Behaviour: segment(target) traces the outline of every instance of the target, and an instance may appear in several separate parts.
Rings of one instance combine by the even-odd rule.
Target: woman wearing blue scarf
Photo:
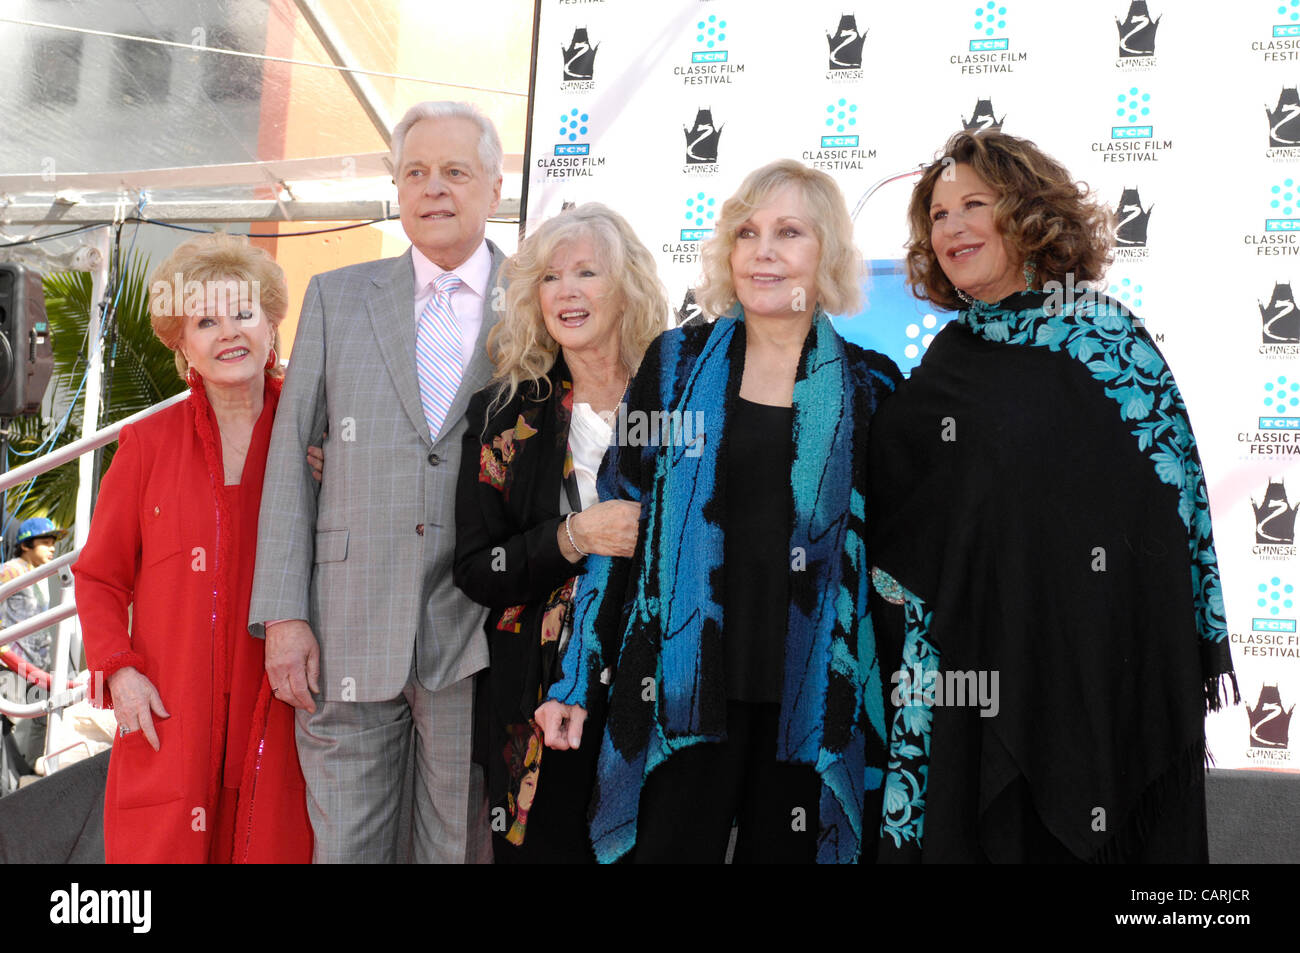
[[[880,860],[911,862],[1205,862],[1207,847],[1204,789],[1204,715],[1235,689],[1206,488],[1184,402],[1168,366],[1139,321],[1125,307],[1090,288],[1108,264],[1113,219],[1062,167],[1027,140],[992,132],[954,136],[914,189],[910,210],[909,274],[917,295],[960,314],[934,340],[906,385],[877,417],[872,437],[869,494],[876,626],[891,685],[890,754],[885,787]]]
[[[639,543],[632,559],[591,557],[574,597],[573,635],[562,661],[563,676],[536,715],[552,748],[601,745],[590,821],[598,860],[720,862],[735,819],[739,828],[735,861],[850,862],[859,859],[863,837],[874,844],[885,752],[884,697],[867,600],[865,469],[868,425],[878,403],[895,388],[900,374],[889,359],[846,343],[835,331],[826,313],[854,313],[860,264],[842,195],[831,178],[786,159],[753,172],[722,208],[714,237],[704,247],[705,282],[696,297],[717,322],[669,330],[651,346],[640,366],[600,476],[599,497],[641,504]],[[603,738],[581,736],[587,701],[607,690],[610,704]]]

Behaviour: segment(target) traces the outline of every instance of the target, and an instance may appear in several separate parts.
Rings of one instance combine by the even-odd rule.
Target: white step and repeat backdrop
[[[910,370],[946,316],[916,305],[904,288],[898,263],[905,235],[904,210],[915,173],[956,129],[994,124],[1039,143],[1118,211],[1120,246],[1107,283],[1146,323],[1170,361],[1187,401],[1208,477],[1228,618],[1243,704],[1209,718],[1210,745],[1220,767],[1300,770],[1300,728],[1292,744],[1291,717],[1300,696],[1300,564],[1294,536],[1300,497],[1300,315],[1293,292],[1300,273],[1300,0],[1243,0],[1228,8],[1211,0],[1093,0],[1077,5],[1009,0],[932,0],[923,4],[847,0],[540,0],[526,203],[530,228],[572,202],[602,200],[624,214],[654,253],[674,304],[691,311],[687,295],[699,274],[698,248],[721,204],[748,171],[777,157],[794,157],[834,175],[856,215],[856,239],[868,263],[870,304],[862,314],[836,318],[846,337],[888,353]]]

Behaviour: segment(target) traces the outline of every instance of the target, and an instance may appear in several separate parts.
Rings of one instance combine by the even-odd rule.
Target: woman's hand
[[[599,503],[574,515],[568,526],[574,542],[582,553],[615,557],[630,557],[634,554],[637,540],[640,505],[629,501],[612,500]],[[562,524],[559,530],[562,551],[571,562],[577,562],[580,555],[573,552]]]
[[[577,749],[580,744],[583,726],[588,713],[580,706],[567,705],[551,699],[535,710],[534,719],[543,730],[545,743],[547,747],[557,750]]]
[[[121,736],[136,730],[142,730],[148,742],[155,752],[160,751],[160,744],[153,721],[154,715],[164,718],[170,717],[163,704],[159,694],[151,681],[134,667],[128,666],[120,669],[109,676],[108,685],[113,699],[114,711]]]
[[[324,457],[323,448],[314,445],[307,448],[307,460],[313,476],[318,483],[322,481],[323,475]]]

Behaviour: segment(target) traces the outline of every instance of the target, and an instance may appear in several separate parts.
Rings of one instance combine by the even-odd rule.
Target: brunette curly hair
[[[1013,262],[1033,262],[1038,286],[1054,281],[1064,283],[1071,273],[1076,284],[1101,279],[1111,261],[1115,220],[1110,210],[1093,197],[1085,183],[1074,180],[1069,171],[1030,141],[993,130],[975,134],[961,131],[950,138],[934,163],[928,167],[914,188],[908,210],[910,237],[907,248],[908,281],[917,297],[954,311],[965,306],[942,269],[931,244],[930,204],[937,181],[953,163],[968,165],[999,195],[992,213]]]

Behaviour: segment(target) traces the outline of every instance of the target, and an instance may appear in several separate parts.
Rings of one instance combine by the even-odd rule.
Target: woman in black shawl
[[[937,335],[910,380],[877,414],[870,457],[871,542],[878,636],[890,684],[891,732],[880,850],[881,861],[973,862],[1206,861],[1203,713],[1220,705],[1227,675],[1236,699],[1205,485],[1183,401],[1166,363],[1138,320],[1120,304],[1088,288],[1110,261],[1111,218],[1061,166],[1027,141],[998,133],[955,135],[914,189],[910,207],[909,277],[917,296],[961,314]]]

